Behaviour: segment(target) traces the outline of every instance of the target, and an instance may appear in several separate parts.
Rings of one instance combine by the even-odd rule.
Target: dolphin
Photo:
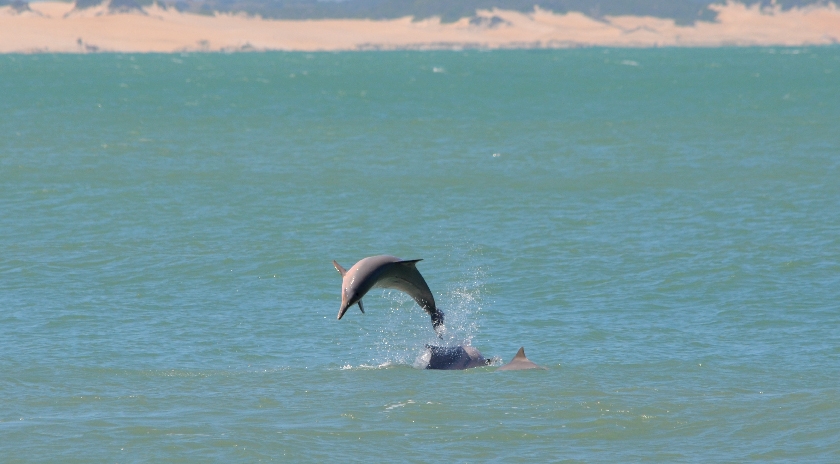
[[[343,277],[342,288],[342,300],[337,319],[341,319],[349,307],[357,303],[361,312],[364,313],[362,298],[373,288],[389,288],[399,290],[411,296],[421,308],[430,315],[434,329],[440,337],[444,321],[444,313],[437,308],[432,294],[424,279],[415,266],[421,259],[411,260],[402,260],[393,256],[385,255],[364,258],[346,270],[334,260],[333,263],[336,269]]]
[[[449,347],[441,346],[426,345],[426,352],[419,358],[425,363],[425,369],[450,370],[462,370],[471,368],[485,366],[492,364],[493,360],[484,358],[478,350],[474,347],[461,345]]]
[[[541,369],[546,370],[546,368],[538,365],[530,361],[525,355],[524,351],[524,347],[521,347],[512,360],[507,364],[497,369],[497,371],[520,370],[537,369]]]

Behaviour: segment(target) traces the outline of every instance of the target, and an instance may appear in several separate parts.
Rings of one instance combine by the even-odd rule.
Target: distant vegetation
[[[0,0],[0,7],[5,6],[11,6],[14,11],[21,13],[27,11],[31,11],[28,2],[23,0]]]
[[[699,20],[714,20],[715,13],[707,8],[710,4],[725,3],[721,0],[158,0],[158,2],[182,11],[209,14],[214,11],[229,12],[243,12],[269,18],[298,19],[351,18],[390,19],[408,16],[421,19],[438,16],[445,22],[451,22],[466,17],[473,17],[477,9],[489,9],[496,8],[526,12],[532,12],[535,6],[558,13],[580,12],[596,18],[608,15],[642,15],[673,19],[679,24],[689,24]],[[812,4],[826,4],[828,0],[779,0],[774,2],[785,9]],[[123,8],[135,5],[146,4],[154,0],[113,0],[112,9],[117,3]],[[77,8],[83,8],[100,4],[108,0],[77,0]],[[769,5],[773,0],[745,1],[743,3]]]

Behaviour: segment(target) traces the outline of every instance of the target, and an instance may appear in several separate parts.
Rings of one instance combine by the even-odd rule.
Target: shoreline
[[[710,6],[718,14],[715,22],[699,21],[692,25],[678,25],[671,19],[637,16],[608,16],[596,20],[581,13],[558,14],[537,8],[530,14],[505,10],[478,10],[474,18],[464,18],[453,23],[443,23],[437,18],[415,21],[410,17],[388,20],[347,19],[277,20],[239,14],[197,15],[164,8],[156,4],[139,11],[110,12],[106,4],[77,11],[72,3],[50,1],[29,4],[29,10],[18,11],[12,6],[0,7],[0,53],[193,52],[421,50],[574,48],[599,46],[638,48],[667,47],[778,46],[831,45],[840,43],[840,9],[834,3],[783,10],[779,7],[763,8],[736,3]]]

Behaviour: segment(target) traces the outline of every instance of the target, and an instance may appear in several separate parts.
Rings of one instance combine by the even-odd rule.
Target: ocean
[[[607,49],[313,53],[0,55],[0,462],[840,462],[840,47],[807,48]],[[425,344],[438,343],[428,316],[405,294],[376,288],[365,297],[365,315],[353,308],[338,322],[341,280],[331,261],[347,266],[377,253],[415,260],[447,318],[446,344],[471,343],[496,365],[457,372],[418,369]],[[530,359],[548,370],[494,372],[523,346]]]

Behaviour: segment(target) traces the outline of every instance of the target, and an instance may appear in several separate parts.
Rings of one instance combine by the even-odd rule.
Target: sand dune
[[[210,16],[182,13],[156,5],[141,11],[111,13],[105,5],[77,11],[72,3],[40,2],[29,4],[30,10],[8,6],[0,8],[0,53],[36,53],[41,52],[82,53],[102,51],[146,52],[281,50],[315,51],[381,49],[520,48],[549,48],[591,46],[645,47],[663,46],[798,45],[832,44],[840,42],[840,9],[833,4],[784,10],[732,3],[714,6],[718,13],[716,22],[700,22],[686,26],[678,25],[672,20],[652,17],[610,16],[597,20],[580,13],[557,14],[537,9],[531,14],[503,10],[479,11],[476,18],[443,24],[437,19],[414,21],[409,17],[392,20],[271,20],[243,15],[221,14]]]

